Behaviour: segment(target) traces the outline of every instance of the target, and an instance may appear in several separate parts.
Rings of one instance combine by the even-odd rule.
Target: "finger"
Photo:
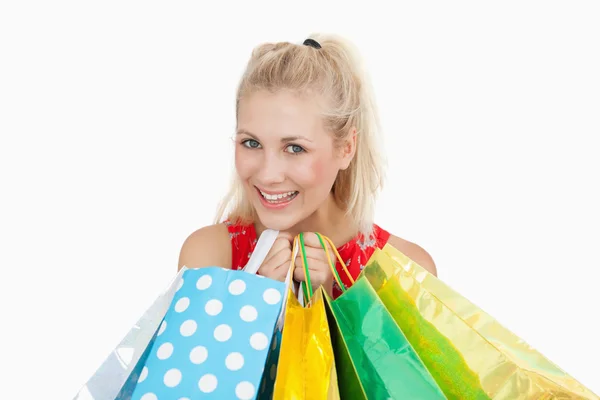
[[[259,273],[262,275],[268,275],[283,265],[289,265],[291,261],[291,253],[289,249],[283,249],[272,256],[271,259],[264,263],[259,269]]]
[[[291,249],[291,241],[289,240],[285,237],[279,237],[274,241],[272,249],[276,250],[273,252],[276,252],[283,248]]]
[[[319,260],[312,263],[310,263],[310,267],[308,269],[311,282],[319,282],[323,279],[333,277],[332,269],[323,261]],[[295,277],[296,275],[301,279],[305,279],[306,273],[303,266],[302,266],[301,262],[296,262],[294,271]]]
[[[304,238],[304,242],[305,246],[311,247],[314,248],[320,248],[322,249],[321,243],[316,233],[312,232],[306,232],[303,234]],[[323,239],[324,245],[328,243],[324,240]]]
[[[315,289],[323,283],[328,281],[329,277],[323,274],[316,271],[315,272],[309,271],[310,273],[311,286]],[[294,280],[297,282],[306,282],[306,278],[305,271],[297,267],[294,272]]]
[[[307,257],[316,258],[321,258],[325,259],[325,256],[328,252],[329,258],[334,263],[336,259],[336,253],[332,247],[327,241],[323,239],[323,244],[322,246],[320,242],[318,236],[314,233],[309,232],[304,235],[308,237],[308,245],[305,240],[305,248]],[[319,256],[319,251],[323,255]],[[327,247],[327,253],[325,250]]]
[[[286,281],[287,273],[285,269],[281,268],[270,273],[268,276],[269,279],[273,279],[281,282],[285,282]],[[261,275],[264,276],[266,275]]]
[[[286,238],[277,238],[274,243],[272,247],[266,255],[264,263],[268,262],[273,256],[283,250],[291,250],[291,246],[290,242],[288,242]]]
[[[267,273],[260,270],[258,272],[259,275],[268,276],[269,278],[284,282],[287,276],[287,274],[289,270],[289,268],[285,267],[285,264],[282,264],[282,265],[274,267]]]
[[[288,249],[284,249],[279,252],[273,256],[273,258],[267,263],[270,265],[274,268],[278,268],[282,267],[289,268],[290,264],[292,260],[292,255],[290,250]]]
[[[295,268],[294,270],[293,277],[295,281],[301,282],[305,281],[306,277],[305,272],[303,268]],[[311,277],[312,279],[312,274]]]
[[[327,258],[327,254],[324,249],[320,248],[305,248],[305,252],[306,258],[312,260],[316,260],[326,262]],[[336,259],[335,254],[329,249],[329,259],[331,265]],[[298,253],[297,258],[303,257],[302,255]]]
[[[316,254],[309,254],[306,258],[305,262],[309,270],[313,271],[330,271],[336,267],[336,260],[330,253],[330,260],[328,263],[326,255],[322,249],[319,253],[318,249],[314,249],[317,250]],[[303,268],[303,260],[300,255],[295,258],[295,265],[299,268]]]
[[[274,277],[274,279],[284,282],[289,270],[289,263],[285,263],[280,265],[281,266],[276,267],[272,274]]]
[[[273,262],[272,263],[273,258],[279,254],[279,252],[278,253],[272,254],[270,258],[269,259],[264,261],[258,270],[258,274],[261,275],[265,276],[269,276],[278,264]],[[279,251],[286,251],[283,249]]]
[[[284,282],[290,269],[291,257],[291,251],[288,249],[283,249],[272,257],[272,258],[269,262],[265,264],[264,269],[265,272],[268,272],[268,276]],[[262,275],[260,268],[258,272]]]
[[[291,243],[293,241],[294,237],[290,232],[280,231],[277,238],[280,238],[288,240]]]

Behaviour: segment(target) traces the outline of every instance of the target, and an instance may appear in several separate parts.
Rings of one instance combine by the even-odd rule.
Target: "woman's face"
[[[272,93],[261,91],[241,100],[238,114],[235,157],[236,170],[244,186],[247,197],[254,207],[262,224],[268,228],[282,231],[290,229],[314,213],[327,200],[339,169],[347,168],[353,155],[353,141],[348,145],[336,148],[331,134],[325,131],[319,113],[317,102],[307,97],[301,97],[289,92]]]

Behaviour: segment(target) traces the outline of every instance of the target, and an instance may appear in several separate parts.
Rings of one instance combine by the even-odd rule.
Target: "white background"
[[[600,302],[600,237],[598,136],[600,129],[600,13],[596,2],[461,1],[375,4],[342,2],[251,2],[207,6],[197,2],[112,1],[92,2],[4,2],[0,8],[0,199],[2,339],[0,399],[71,399],[175,274],[180,247],[189,233],[211,222],[219,198],[224,194],[232,163],[235,87],[253,46],[265,41],[301,42],[313,31],[344,34],[358,45],[370,69],[382,117],[389,168],[387,185],[378,207],[377,222],[392,233],[422,245],[435,259],[440,277],[595,392],[600,393],[600,355],[598,321]]]

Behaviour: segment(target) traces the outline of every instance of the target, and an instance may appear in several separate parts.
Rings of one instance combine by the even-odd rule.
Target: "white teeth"
[[[295,191],[291,191],[286,193],[282,193],[273,195],[260,191],[260,192],[264,198],[270,201],[274,201],[283,199],[291,196],[297,193]]]

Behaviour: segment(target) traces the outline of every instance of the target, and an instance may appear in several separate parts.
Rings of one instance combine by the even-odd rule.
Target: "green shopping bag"
[[[341,398],[346,399],[446,399],[442,391],[384,305],[367,279],[361,275],[349,289],[345,288],[336,272],[335,277],[343,292],[335,301],[326,295],[326,307],[333,345]],[[335,252],[335,246],[326,238],[322,238],[329,241]]]

